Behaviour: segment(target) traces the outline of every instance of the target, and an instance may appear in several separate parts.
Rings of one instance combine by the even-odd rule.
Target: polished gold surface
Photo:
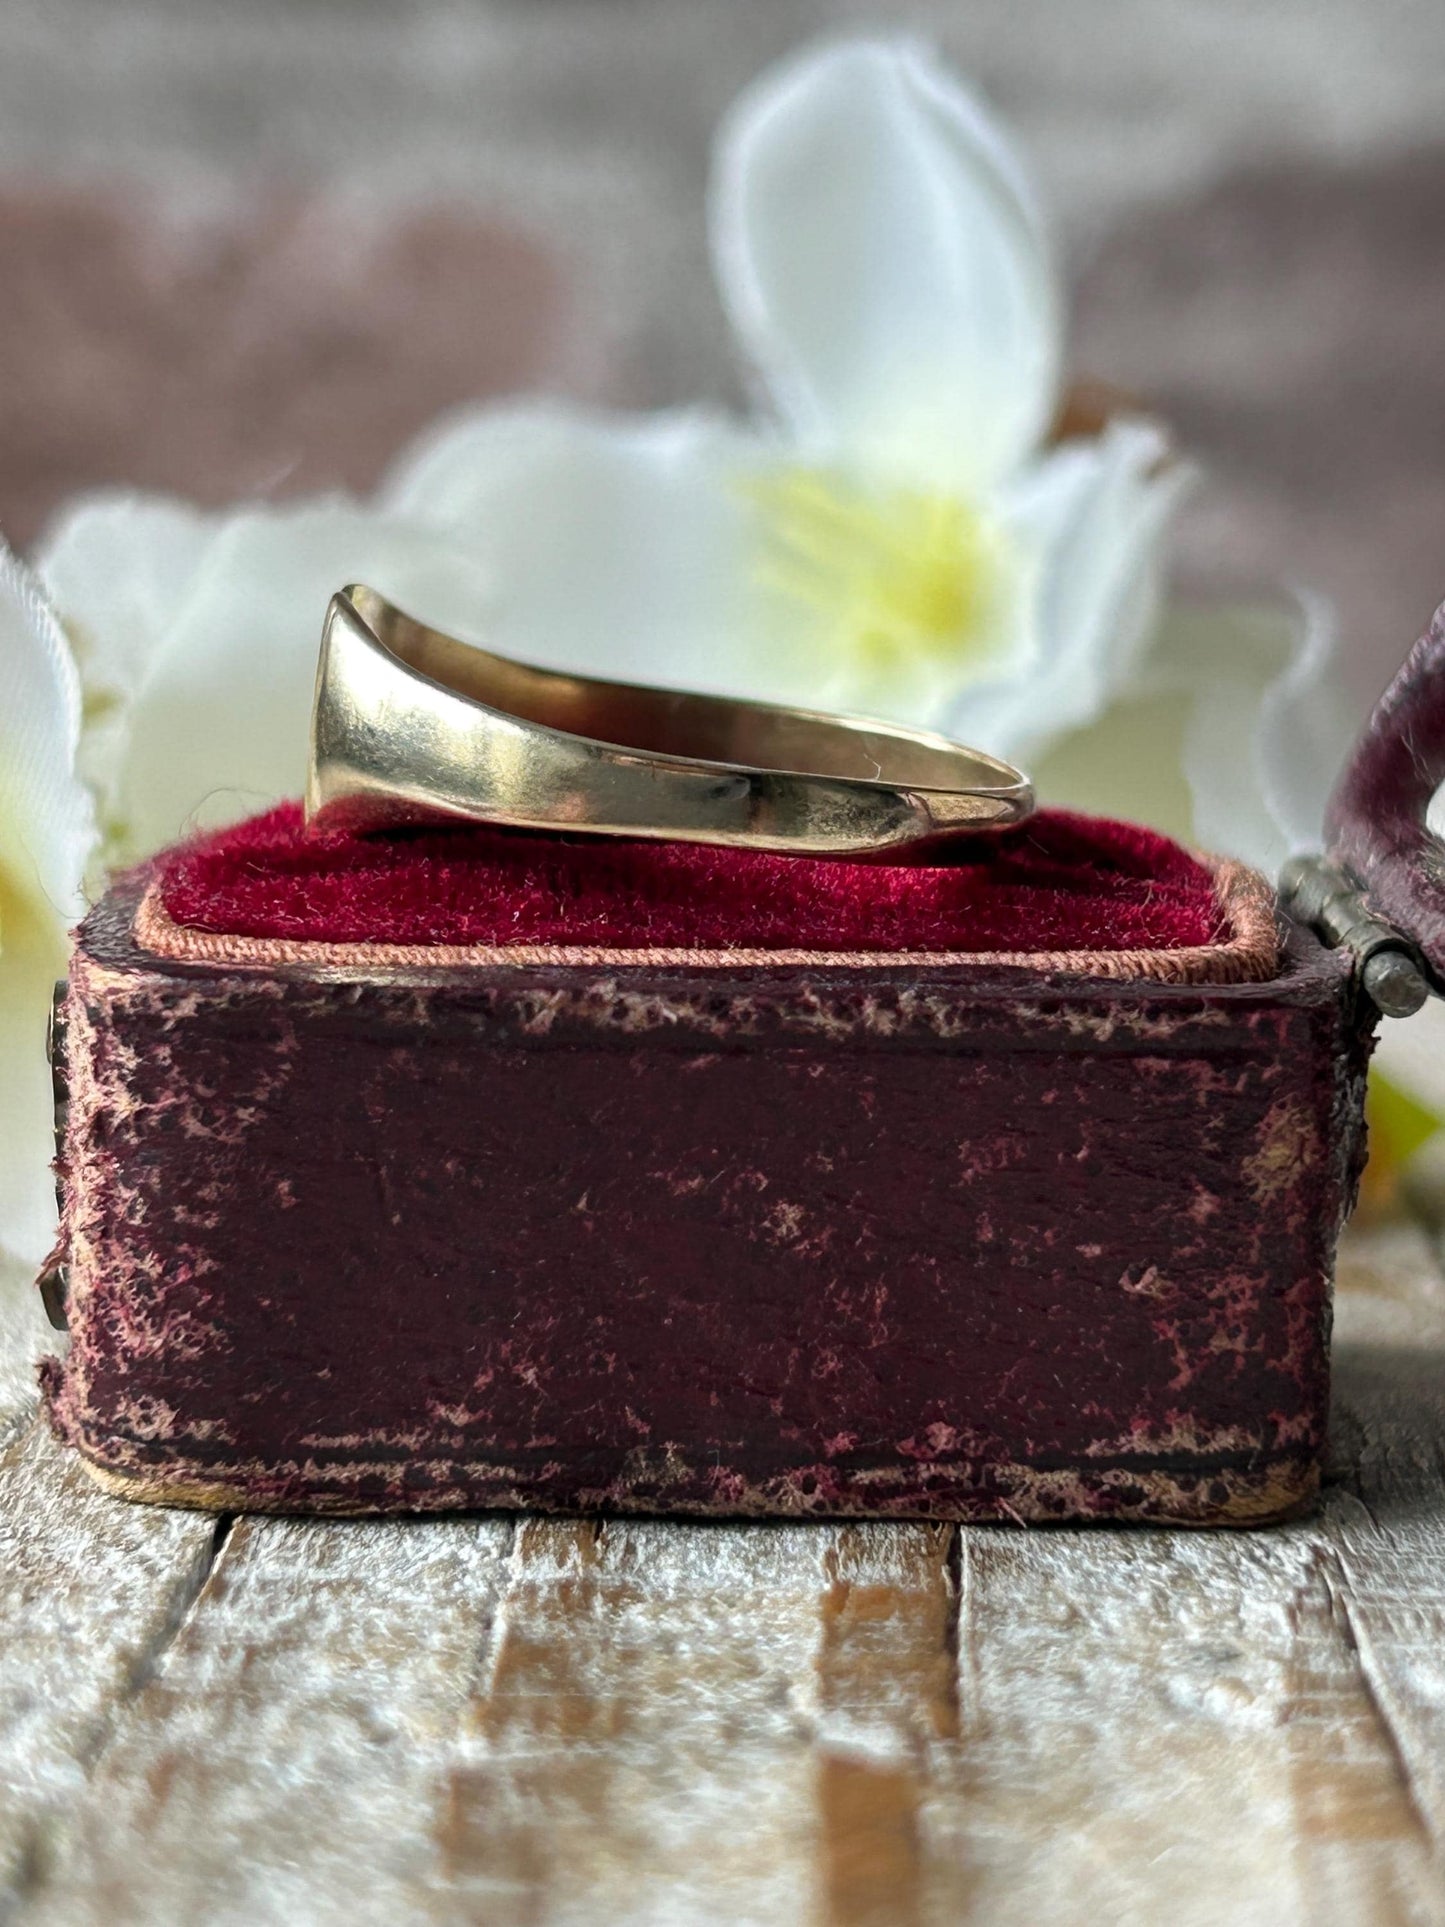
[[[1031,787],[1018,770],[930,733],[789,708],[613,683],[532,668],[476,648],[415,622],[373,590],[355,584],[334,595],[325,621],[317,678],[306,802],[308,821],[358,830],[457,819],[550,830],[707,843],[818,856],[912,855],[944,836],[999,830],[1024,820],[1034,808]]]

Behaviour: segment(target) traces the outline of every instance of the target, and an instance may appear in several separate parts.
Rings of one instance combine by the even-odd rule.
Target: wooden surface
[[[42,1331],[17,1279],[8,1281],[0,1338],[0,1919],[17,1927],[192,1923],[721,1923],[1156,1923],[1185,1927],[1445,1921],[1445,1283],[1421,1235],[1403,1225],[1352,1239],[1339,1296],[1335,1474],[1319,1516],[1296,1527],[1248,1535],[980,1528],[687,1526],[477,1518],[409,1523],[303,1523],[134,1508],[99,1494],[37,1421],[29,1368]]]

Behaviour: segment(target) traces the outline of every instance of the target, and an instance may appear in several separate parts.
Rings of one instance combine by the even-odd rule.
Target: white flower
[[[628,425],[545,407],[482,411],[453,424],[402,464],[385,496],[391,506],[482,542],[499,578],[492,633],[499,648],[528,658],[898,717],[948,730],[1009,756],[1091,718],[1134,668],[1149,615],[1160,530],[1185,478],[1153,423],[1121,420],[1097,436],[1051,447],[1062,349],[1059,291],[1030,189],[1003,136],[983,108],[913,43],[851,42],[811,50],[760,79],[735,106],[718,136],[711,232],[719,288],[768,405],[748,427],[688,414]]]
[[[1049,741],[1031,765],[1041,796],[1085,811],[1144,822],[1204,849],[1239,855],[1273,875],[1291,852],[1318,846],[1326,797],[1360,721],[1335,671],[1337,635],[1331,610],[1316,597],[1275,591],[1222,601],[1174,603],[1161,612],[1137,671],[1089,724]]]
[[[497,574],[487,636],[502,651],[557,666],[885,715],[942,730],[1029,766],[1046,800],[1111,809],[1272,865],[1317,833],[1325,791],[1349,732],[1329,674],[1329,631],[1313,609],[1242,605],[1157,618],[1161,535],[1189,474],[1148,419],[1117,419],[1095,436],[1049,440],[1061,401],[1062,301],[1031,188],[1004,134],[981,104],[913,42],[847,41],[809,50],[754,83],[720,129],[710,206],[719,290],[763,393],[759,419],[746,426],[697,412],[618,421],[545,404],[475,411],[444,426],[400,463],[383,497],[388,506],[477,542]]]
[[[231,821],[302,788],[312,685],[322,622],[331,593],[351,579],[373,581],[436,623],[464,626],[483,598],[487,579],[473,553],[456,541],[398,515],[335,499],[209,515],[169,501],[105,495],[82,502],[62,519],[39,562],[75,644],[94,722],[87,730],[82,767],[100,795],[111,862],[149,853],[192,828]]]
[[[1063,349],[1060,290],[1031,190],[1007,139],[982,105],[915,43],[853,40],[808,50],[757,80],[727,116],[717,141],[710,219],[718,286],[762,391],[757,419],[743,423],[706,410],[617,418],[549,402],[477,410],[449,421],[404,457],[372,506],[336,502],[207,518],[173,504],[111,499],[81,506],[58,529],[41,563],[81,648],[87,685],[109,708],[87,743],[87,768],[101,785],[113,848],[133,853],[301,788],[314,646],[329,593],[349,578],[365,579],[417,614],[528,661],[631,678],[887,715],[941,729],[1033,768],[1047,800],[1107,804],[1268,863],[1315,830],[1338,731],[1321,723],[1311,767],[1286,772],[1300,807],[1281,818],[1272,762],[1288,739],[1279,704],[1326,681],[1319,630],[1248,612],[1157,622],[1160,538],[1188,473],[1150,420],[1118,418],[1097,434],[1053,442]]]
[[[32,1263],[43,1256],[53,1235],[56,1202],[50,1170],[53,1100],[45,1049],[47,1016],[54,984],[66,972],[66,929],[82,911],[81,883],[95,837],[89,794],[75,776],[75,758],[80,729],[80,694],[75,668],[60,624],[34,579],[0,544],[0,850],[0,1247]]]

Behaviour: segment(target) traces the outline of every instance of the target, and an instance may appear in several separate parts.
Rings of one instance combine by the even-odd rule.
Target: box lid
[[[1363,894],[1365,910],[1409,942],[1417,953],[1430,990],[1445,995],[1445,847],[1426,822],[1429,805],[1445,778],[1445,608],[1443,604],[1377,705],[1327,807],[1324,829],[1328,857]]]

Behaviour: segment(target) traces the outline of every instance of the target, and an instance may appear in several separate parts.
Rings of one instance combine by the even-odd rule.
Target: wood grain
[[[1326,1569],[1365,1679],[1389,1731],[1415,1805],[1438,1851],[1445,1849],[1445,1280],[1424,1235],[1402,1226],[1379,1235],[1348,1261],[1338,1323],[1335,1436],[1340,1484],[1322,1521],[1332,1556]]]
[[[0,1847],[0,1917],[51,1877],[56,1829],[87,1793],[89,1776],[131,1703],[140,1695],[193,1606],[210,1564],[217,1522],[205,1516],[118,1506],[101,1495],[71,1454],[61,1452],[41,1419],[32,1415],[0,1445]]]
[[[27,1919],[67,1923],[359,1920],[400,1921],[422,1914],[432,1862],[427,1830],[439,1799],[439,1775],[477,1668],[482,1665],[512,1527],[495,1521],[346,1523],[241,1520],[232,1529],[191,1614],[158,1669],[126,1710],[58,1841],[53,1872]]]
[[[1445,1283],[1422,1237],[1398,1226],[1350,1247],[1339,1301],[1335,1476],[1316,1519],[1254,1535],[864,1526],[747,1526],[472,1519],[395,1523],[239,1520],[211,1563],[210,1522],[102,1499],[32,1430],[11,1437],[3,1489],[12,1552],[0,1598],[10,1634],[0,1666],[10,1917],[20,1927],[229,1922],[587,1923],[827,1923],[832,1927],[954,1922],[1409,1923],[1445,1920],[1438,1848],[1445,1821],[1445,1466]]]
[[[87,1777],[125,1706],[140,1689],[196,1595],[211,1560],[215,1521],[181,1514],[143,1514],[105,1502],[70,1454],[62,1454],[39,1417],[34,1358],[59,1342],[45,1320],[28,1271],[0,1259],[0,1919],[4,1919],[47,1877],[54,1826],[86,1789]]]
[[[1261,1923],[1329,1918],[1387,1921],[1421,1918],[1429,1884],[1426,1844],[1386,1730],[1336,1612],[1313,1528],[1202,1540],[1156,1533],[1125,1538],[968,1536],[964,1569],[963,1744],[936,1814],[956,1856],[975,1866],[977,1918],[1008,1923],[1056,1919]]]

